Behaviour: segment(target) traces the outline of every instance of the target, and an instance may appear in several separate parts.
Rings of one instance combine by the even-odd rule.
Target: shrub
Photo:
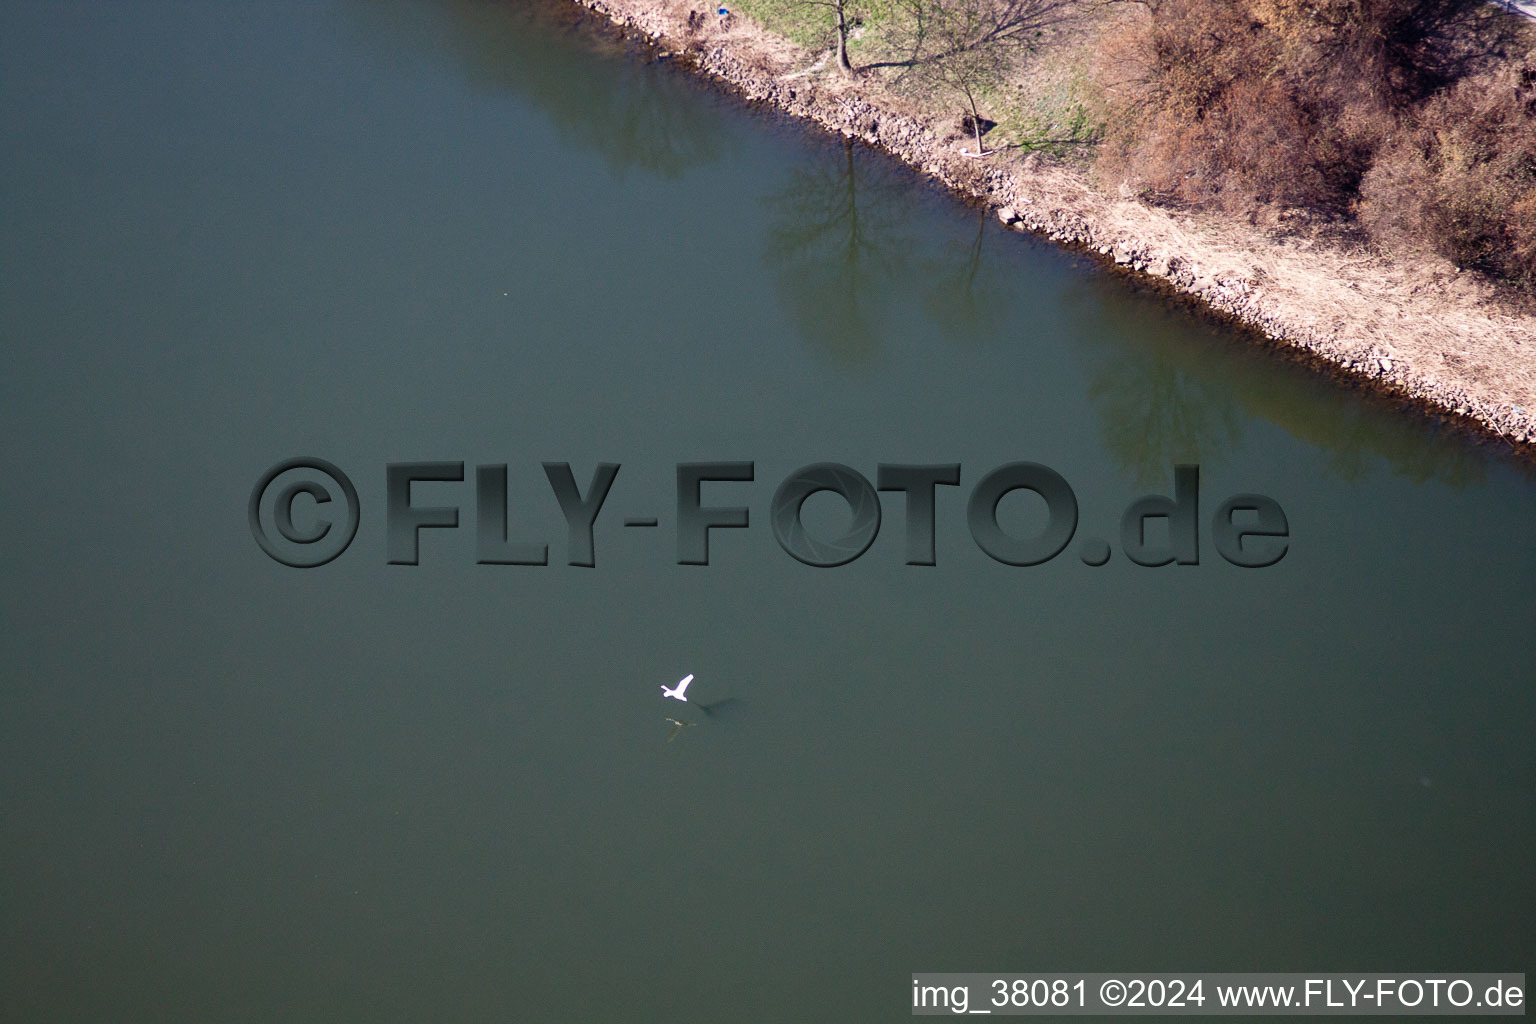
[[[1361,184],[1360,218],[1373,234],[1384,240],[1426,244],[1461,265],[1477,269],[1536,294],[1536,50],[1520,64],[1473,76],[1422,103]]]
[[[1510,60],[1521,22],[1482,0],[1145,0],[1143,17],[1128,19],[1101,51],[1101,73],[1120,100],[1116,126],[1098,164],[1101,175],[1122,179],[1155,201],[1203,206],[1256,218],[1267,209],[1301,208],[1339,218],[1355,215],[1378,239],[1411,240],[1536,293],[1536,56]]]
[[[1302,64],[1285,35],[1274,30],[1247,1],[1165,0],[1150,7],[1150,17],[1129,31],[1142,36],[1125,48],[1143,58],[1105,170],[1122,175],[1158,199],[1244,212],[1268,205],[1340,208],[1347,205],[1346,195],[1363,172],[1361,147],[1351,138],[1371,123],[1377,104],[1362,105],[1351,95],[1351,116],[1345,119],[1328,82],[1299,73]]]

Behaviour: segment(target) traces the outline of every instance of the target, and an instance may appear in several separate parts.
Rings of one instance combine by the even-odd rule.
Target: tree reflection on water
[[[990,220],[990,212],[984,205],[975,208],[976,228],[973,238],[969,243],[957,240],[949,244],[936,261],[932,281],[924,297],[924,307],[938,331],[955,342],[972,343],[998,335],[1008,320],[1009,300],[1000,269],[984,260],[984,244]]]
[[[357,30],[392,60],[405,62],[440,56],[462,71],[476,87],[488,92],[511,91],[543,110],[564,141],[598,153],[612,172],[619,175],[633,169],[669,178],[721,158],[730,139],[715,109],[685,95],[697,87],[680,74],[661,74],[638,58],[628,43],[613,36],[596,16],[565,0],[521,0],[513,5],[457,0],[444,4],[427,4],[406,0],[355,0],[346,7]],[[571,75],[574,59],[583,53],[586,75]]]
[[[1396,475],[1418,482],[1433,480],[1459,488],[1483,479],[1486,463],[1463,437],[1441,435],[1416,412],[1392,409],[1278,357],[1255,339],[1204,321],[1114,278],[1098,274],[1086,276],[1068,298],[1089,368],[1088,396],[1098,415],[1107,451],[1141,483],[1164,481],[1170,465],[1186,462],[1216,465],[1241,448],[1253,421],[1270,422],[1323,453],[1323,469],[1336,479],[1355,480],[1368,475],[1379,460]]]
[[[911,248],[902,223],[906,195],[858,153],[852,140],[843,139],[840,158],[793,170],[791,184],[764,199],[771,213],[765,261],[778,280],[781,297],[802,334],[837,362],[856,363],[869,359],[877,351],[882,311],[880,299],[904,268]]]
[[[1052,299],[1060,344],[1087,363],[1087,397],[1109,455],[1142,484],[1163,483],[1169,466],[1183,461],[1216,466],[1243,448],[1253,419],[1272,423],[1324,452],[1324,469],[1341,480],[1363,477],[1380,461],[1405,478],[1461,486],[1482,479],[1485,461],[1462,437],[1440,435],[1417,414],[1388,409],[1274,357],[1246,339],[1092,267],[1069,273]],[[919,316],[930,333],[953,342],[1006,341],[1010,323],[1033,323],[1039,294],[1018,281],[1019,261],[988,245],[988,210],[976,209],[976,229],[934,233],[946,218],[919,223],[923,187],[913,173],[848,138],[812,145],[812,156],[792,170],[788,184],[763,198],[768,217],[764,262],[795,328],[814,350],[838,365],[855,366],[873,360],[902,317]],[[727,155],[733,136],[716,106],[696,101],[696,84],[636,59],[626,42],[596,28],[593,16],[562,0],[493,4],[461,0],[434,6],[403,0],[354,0],[346,6],[353,28],[388,58],[400,62],[442,58],[487,92],[512,91],[538,105],[564,140],[597,153],[615,175],[634,169],[670,179]]]
[[[917,196],[911,176],[887,159],[844,137],[828,149],[828,158],[794,170],[788,185],[764,198],[769,214],[768,244],[763,258],[796,327],[815,349],[844,365],[866,361],[876,354],[893,317],[903,315],[902,298],[922,296],[922,312],[936,331],[954,340],[972,341],[994,335],[1007,317],[1007,296],[1000,277],[982,256],[987,210],[978,208],[976,233],[936,246],[924,246],[912,222]]]

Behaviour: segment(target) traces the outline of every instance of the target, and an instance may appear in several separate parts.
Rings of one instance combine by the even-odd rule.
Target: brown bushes
[[[1257,219],[1296,207],[1338,219],[1354,216],[1380,240],[1423,245],[1536,292],[1536,102],[1532,68],[1508,59],[1521,24],[1483,0],[1146,0],[1102,49],[1102,76],[1119,100],[1119,116],[1098,168],[1106,178],[1123,180],[1158,202],[1204,206]]]
[[[1220,0],[1164,0],[1149,6],[1150,17],[1130,30],[1141,57],[1118,136],[1103,168],[1126,177],[1159,200],[1218,207],[1237,214],[1269,206],[1337,209],[1363,172],[1356,136],[1375,132],[1382,101],[1367,81],[1347,91],[1336,87],[1327,63],[1285,26],[1264,19],[1285,0],[1264,3]]]
[[[1535,50],[1522,65],[1472,76],[1424,103],[1380,154],[1360,187],[1360,219],[1377,238],[1401,243],[1426,242],[1459,264],[1481,270],[1536,295],[1536,54]]]

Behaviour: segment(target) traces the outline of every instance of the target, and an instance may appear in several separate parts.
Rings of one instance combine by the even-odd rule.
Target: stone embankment
[[[1501,308],[1460,269],[1427,257],[1395,261],[1379,254],[1330,250],[1298,235],[1287,239],[1249,227],[1183,217],[1095,188],[1082,172],[1032,154],[966,155],[975,142],[948,119],[924,113],[877,82],[806,73],[811,56],[736,17],[702,14],[685,0],[572,0],[606,17],[626,32],[643,34],[661,58],[677,60],[745,97],[878,148],[971,200],[988,203],[1005,226],[1087,249],[1131,273],[1146,275],[1332,367],[1336,372],[1417,402],[1521,448],[1526,455],[1536,454],[1536,319]]]

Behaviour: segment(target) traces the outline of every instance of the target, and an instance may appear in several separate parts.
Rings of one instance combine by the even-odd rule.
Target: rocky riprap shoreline
[[[1031,156],[1006,163],[963,157],[956,125],[900,110],[900,101],[873,102],[856,89],[765,69],[762,52],[752,52],[757,36],[738,39],[727,19],[702,14],[675,0],[571,0],[607,18],[626,33],[642,33],[660,58],[675,59],[744,97],[884,151],[964,197],[992,206],[1003,225],[1094,252],[1130,273],[1145,275],[1355,381],[1425,406],[1431,412],[1516,446],[1526,458],[1536,458],[1536,333],[1530,321],[1512,317],[1494,332],[1501,351],[1486,355],[1473,340],[1456,353],[1440,338],[1407,352],[1392,331],[1392,299],[1354,299],[1370,329],[1353,329],[1353,316],[1339,316],[1328,326],[1257,268],[1251,250],[1202,244],[1171,226],[1171,219],[1140,204],[1095,192],[1081,175]]]

